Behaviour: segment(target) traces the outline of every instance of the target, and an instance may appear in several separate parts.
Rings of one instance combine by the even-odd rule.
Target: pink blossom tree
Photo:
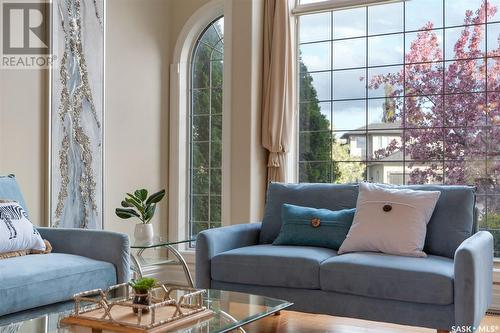
[[[476,184],[482,192],[493,191],[500,192],[498,181],[500,170],[499,152],[500,142],[500,122],[500,36],[497,36],[496,48],[489,45],[489,50],[482,50],[482,42],[485,37],[485,21],[495,15],[497,8],[487,2],[474,12],[469,9],[465,14],[464,27],[459,38],[454,46],[454,58],[443,63],[443,51],[440,46],[438,37],[431,22],[422,27],[406,53],[404,69],[398,72],[373,76],[368,83],[369,90],[390,86],[388,97],[394,97],[393,110],[388,117],[384,117],[387,122],[401,122],[404,129],[401,141],[394,140],[386,147],[375,152],[374,158],[382,158],[402,150],[411,169],[409,176],[411,183],[444,182],[450,184]]]

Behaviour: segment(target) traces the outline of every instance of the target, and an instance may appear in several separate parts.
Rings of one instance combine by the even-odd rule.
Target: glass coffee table
[[[182,255],[176,248],[177,245],[189,243],[195,241],[194,239],[189,239],[177,241],[170,241],[161,237],[157,237],[149,242],[138,242],[133,239],[131,241],[131,268],[135,274],[134,278],[140,278],[144,276],[145,268],[155,266],[155,267],[162,266],[166,267],[173,265],[181,266],[184,272],[188,287],[194,287],[193,279],[186,262]],[[162,253],[161,249],[165,249],[167,253]],[[173,255],[175,259],[170,257],[169,254]]]
[[[204,296],[204,306],[213,311],[214,315],[208,318],[192,322],[181,328],[177,328],[170,332],[181,333],[221,333],[236,330],[244,332],[243,326],[255,321],[274,314],[291,306],[292,303],[282,300],[267,297],[235,292],[215,290],[208,290]],[[47,333],[100,333],[101,331],[93,329],[75,326],[64,326],[60,321],[71,313],[73,306],[73,302],[69,302],[62,305],[58,304],[55,308],[47,307],[46,313],[41,312],[41,308],[32,312],[26,311],[21,314],[0,317],[0,332],[30,333],[34,332]],[[102,331],[105,333],[112,331]]]

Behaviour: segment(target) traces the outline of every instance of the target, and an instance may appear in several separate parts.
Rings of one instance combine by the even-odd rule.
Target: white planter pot
[[[154,233],[152,224],[136,224],[134,234],[135,242],[140,243],[146,243],[151,242],[153,241]]]

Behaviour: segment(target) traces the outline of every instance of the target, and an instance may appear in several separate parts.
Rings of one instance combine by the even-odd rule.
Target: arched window
[[[193,238],[202,230],[221,226],[222,178],[222,128],[223,106],[223,78],[224,44],[223,36],[224,26],[224,17],[219,17],[208,25],[199,37],[192,52],[190,79],[189,108],[189,122],[190,126],[189,141],[189,233]]]

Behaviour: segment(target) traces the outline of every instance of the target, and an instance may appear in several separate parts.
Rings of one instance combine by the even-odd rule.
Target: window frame
[[[189,124],[188,143],[188,158],[189,162],[188,169],[187,204],[187,208],[188,212],[187,217],[187,238],[192,234],[193,221],[192,220],[192,201],[193,195],[192,191],[193,167],[193,121],[194,117],[193,110],[193,92],[195,88],[193,87],[194,65],[197,48],[202,42],[201,40],[205,33],[218,21],[224,18],[224,15],[220,15],[211,21],[199,34],[191,50],[190,57],[188,79],[189,90],[188,95],[189,100],[188,113]],[[211,169],[210,165],[211,161],[211,153],[210,155],[212,141],[209,137],[208,143],[209,147],[209,177],[208,182],[211,183]],[[208,214],[208,218],[209,228],[211,222],[210,199],[212,196],[209,185],[209,192],[207,193],[209,209]],[[222,92],[223,100],[225,91],[224,86],[224,78],[223,76]],[[221,160],[221,183],[223,177],[223,164]],[[221,205],[223,200],[223,189],[221,184]],[[218,43],[222,41],[223,46],[224,44],[224,32]],[[189,248],[194,249],[194,242],[189,244]],[[224,118],[224,112],[222,108],[221,112],[222,122]],[[211,117],[212,104],[210,104],[210,111],[208,116]],[[221,139],[222,151],[225,143]],[[212,90],[211,81],[208,89]],[[225,158],[224,157],[224,153],[222,153],[221,159]],[[224,130],[223,128],[222,131],[221,136],[223,136]],[[222,62],[224,63],[224,52]],[[214,60],[210,59],[210,63]],[[222,211],[221,213],[221,220],[222,218]]]
[[[295,0],[295,6],[291,14],[295,21],[295,32],[294,30],[295,41],[294,50],[296,59],[295,64],[297,73],[294,77],[296,92],[300,91],[300,31],[300,22],[299,18],[304,15],[328,12],[356,7],[366,7],[372,5],[377,5],[394,2],[389,0],[330,0],[307,4],[299,4],[299,0]],[[299,183],[299,159],[300,113],[300,93],[297,93],[295,103],[296,128],[294,131],[292,148],[288,157],[289,172],[287,181]],[[497,272],[495,281],[500,282],[500,257],[494,257],[495,267],[495,272]],[[446,58],[446,46],[443,42],[443,59],[437,63],[445,65],[455,60]],[[444,27],[433,29],[435,31],[441,31],[445,33],[446,29],[462,27],[462,25],[458,26],[453,25],[449,26],[443,25]],[[478,197],[488,198],[495,197],[500,197],[494,194],[479,193]],[[486,31],[489,24],[497,24],[497,20],[489,22],[483,22]],[[366,135],[377,133],[369,130],[367,120],[366,127]],[[404,182],[408,174],[403,164],[403,180]],[[368,166],[372,162],[367,159],[364,163]],[[371,68],[367,62],[363,68]],[[445,93],[438,95],[443,97],[451,93]],[[486,85],[485,91],[478,92],[488,94]],[[335,98],[331,95],[331,103]],[[383,66],[390,66],[394,64],[387,64]],[[444,164],[447,157],[443,157]],[[443,16],[445,12],[445,8],[443,8]],[[484,56],[480,59],[487,59]],[[400,33],[405,34],[404,30]],[[403,51],[403,56],[405,55],[405,51]],[[448,128],[452,129],[453,125]],[[486,34],[483,38],[487,38]],[[489,51],[485,48],[485,52]],[[329,71],[333,71],[332,67]],[[368,35],[363,37],[368,38]],[[403,130],[403,125],[400,129]],[[368,148],[368,141],[366,147]],[[368,167],[365,172],[366,175]],[[471,94],[476,92],[470,92]]]
[[[224,40],[223,103],[222,141],[223,145],[222,158],[222,170],[224,177],[222,184],[222,194],[224,198],[222,202],[222,226],[227,225],[229,219],[230,195],[230,147],[228,143],[230,138],[230,113],[228,107],[230,100],[230,42],[226,39],[231,30],[231,21],[226,13],[231,13],[230,3],[225,0],[212,0],[201,7],[189,18],[183,27],[176,42],[170,67],[169,149],[168,156],[168,197],[169,201],[168,220],[168,240],[175,240],[188,239],[189,233],[188,200],[190,156],[189,152],[190,118],[190,68],[193,51],[200,36],[211,23],[219,17],[224,16]],[[195,261],[194,249],[187,244],[182,244],[176,247],[184,256],[187,262],[191,264]]]

